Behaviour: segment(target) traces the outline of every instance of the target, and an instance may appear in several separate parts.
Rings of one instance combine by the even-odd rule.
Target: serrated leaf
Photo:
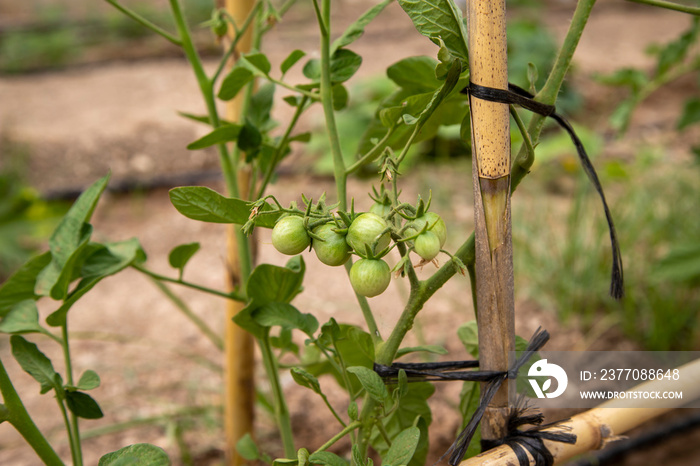
[[[298,367],[291,368],[291,375],[295,382],[299,385],[310,389],[314,392],[320,395],[322,393],[318,379],[313,375],[303,369]]]
[[[102,456],[99,461],[98,466],[168,466],[171,464],[167,455],[163,449],[154,445],[143,443],[128,446]]]
[[[388,390],[380,376],[375,372],[367,367],[359,366],[347,367],[347,371],[355,375],[358,379],[362,386],[372,399],[380,403],[385,402],[389,396]]]
[[[455,5],[452,0],[436,0],[429,2],[421,0],[397,0],[404,11],[408,14],[417,30],[423,35],[429,38],[436,44],[438,37],[442,39],[452,55],[468,64],[467,45],[468,41],[465,27],[461,12]]]
[[[29,299],[37,300],[40,296],[34,293],[38,274],[51,262],[51,253],[47,252],[30,259],[4,282],[0,288],[0,317],[5,316],[9,311],[13,307],[20,302]]]
[[[249,461],[254,461],[260,459],[260,452],[257,446],[249,433],[247,433],[239,439],[236,444],[236,450],[240,456]]]
[[[290,304],[282,302],[273,302],[257,307],[252,316],[255,321],[260,325],[266,327],[280,326],[285,329],[299,329],[311,338],[315,332],[318,328],[318,322],[313,315],[302,313]]]
[[[302,58],[307,54],[303,50],[296,49],[289,54],[281,64],[280,69],[283,76],[286,72],[290,69]]]
[[[86,419],[98,419],[103,417],[104,415],[101,409],[95,400],[88,394],[78,391],[65,391],[65,395],[68,408],[77,416]]]
[[[248,221],[252,211],[252,206],[250,202],[234,198],[227,198],[209,188],[196,186],[175,188],[169,192],[171,202],[180,213],[189,218],[196,220],[214,223],[230,223],[242,225]],[[272,228],[279,217],[280,213],[257,215],[254,225],[268,228]],[[274,210],[269,204],[264,203],[259,212],[270,212]]]
[[[11,334],[40,333],[43,329],[39,323],[39,315],[36,303],[32,298],[18,303],[7,313],[0,323],[0,332]]]
[[[218,93],[218,98],[225,101],[233,99],[240,91],[244,87],[254,78],[254,73],[250,70],[237,64],[223,80]]]
[[[91,390],[100,387],[100,380],[99,376],[95,371],[91,370],[86,370],[81,376],[76,387],[81,390]]]
[[[382,462],[383,465],[400,466],[407,465],[413,456],[420,440],[420,431],[418,427],[411,426],[403,431],[392,440],[392,444]]]
[[[168,257],[170,266],[177,269],[183,269],[191,258],[197,253],[200,248],[200,244],[197,242],[193,242],[177,246],[171,250]]]
[[[318,451],[309,456],[309,463],[314,464],[328,466],[348,466],[348,462],[337,455],[333,453],[326,451]]]
[[[351,44],[363,34],[366,27],[387,5],[394,0],[385,0],[382,2],[373,6],[364,13],[344,31],[342,35],[333,42],[331,46],[331,55],[337,50]]]
[[[17,335],[13,335],[10,340],[12,349],[12,354],[24,371],[29,374],[40,383],[41,387],[40,393],[43,394],[52,389],[62,391],[62,384],[60,381],[60,375],[55,371],[51,362],[38,348],[36,345]]]
[[[233,124],[235,125],[224,125],[219,127],[202,137],[191,143],[187,147],[188,150],[200,150],[215,145],[235,141],[237,140],[241,131],[241,125]]]

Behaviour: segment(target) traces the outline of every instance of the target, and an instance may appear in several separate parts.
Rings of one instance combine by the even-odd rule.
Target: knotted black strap
[[[569,135],[576,147],[579,159],[589,179],[594,186],[601,199],[609,229],[612,251],[612,268],[610,293],[614,298],[619,299],[624,295],[623,268],[619,244],[612,217],[599,179],[581,141],[568,121],[562,116],[556,112],[556,107],[535,101],[534,96],[525,90],[515,85],[509,83],[508,90],[499,89],[483,86],[471,82],[462,92],[476,98],[494,102],[517,105],[540,115],[554,119]]]
[[[516,378],[520,369],[549,339],[549,334],[546,330],[538,329],[532,337],[526,349],[507,371],[483,371],[475,370],[467,371],[459,369],[478,368],[479,360],[438,362],[434,363],[394,363],[390,366],[375,364],[373,369],[388,383],[396,382],[400,370],[405,371],[409,381],[448,381],[453,380],[485,382],[479,406],[453,444],[438,462],[449,455],[449,464],[455,466],[461,461],[488,406],[504,381]],[[526,450],[534,457],[543,459],[537,465],[549,465],[546,460],[552,456],[544,445],[542,439],[571,443],[576,441],[575,435],[567,434],[563,436],[552,432],[540,432],[546,425],[520,432],[519,427],[526,424],[541,424],[543,418],[541,414],[533,416],[523,416],[519,401],[509,420],[508,436],[495,442],[492,447],[505,443],[511,446],[519,460],[527,457]]]

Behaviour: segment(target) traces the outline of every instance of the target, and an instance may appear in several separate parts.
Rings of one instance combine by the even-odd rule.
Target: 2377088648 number
[[[678,369],[626,369],[619,368],[617,369],[601,369],[601,375],[600,380],[613,381],[623,381],[631,380],[635,381],[658,380],[666,379],[669,380],[679,380],[680,375]]]

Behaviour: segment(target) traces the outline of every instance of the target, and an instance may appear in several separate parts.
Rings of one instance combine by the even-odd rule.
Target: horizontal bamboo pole
[[[619,399],[607,401],[595,408],[572,417],[569,421],[561,423],[551,429],[556,431],[562,428],[570,428],[572,433],[577,435],[577,442],[572,445],[544,440],[545,444],[555,459],[555,464],[559,464],[573,457],[590,451],[604,448],[610,442],[620,439],[621,434],[669,411],[680,407],[700,398],[700,359],[679,367],[679,380],[656,380],[643,383],[627,391],[683,391],[683,399],[649,400],[656,407],[642,408],[629,407],[639,404],[639,400]],[[518,465],[517,457],[509,446],[500,446],[462,462],[460,466]],[[536,464],[531,460],[531,465]]]

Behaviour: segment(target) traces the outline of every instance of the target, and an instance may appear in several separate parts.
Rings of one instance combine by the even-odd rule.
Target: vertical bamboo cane
[[[236,442],[247,433],[253,434],[254,406],[255,400],[254,365],[254,337],[233,323],[232,318],[243,308],[244,304],[230,299],[227,303],[225,326],[225,416],[226,454],[227,464],[236,466],[246,463],[244,459],[235,450]],[[237,226],[231,225],[227,231],[228,284],[232,289],[244,281],[240,264],[238,240],[234,230]],[[243,24],[253,7],[255,0],[225,0],[225,6],[237,25]],[[227,104],[226,113],[229,121],[238,121],[244,104],[245,93],[241,92]],[[237,166],[237,175],[240,197],[245,197],[249,191],[250,171]],[[251,49],[252,35],[252,28],[248,28],[245,35],[238,43],[237,52],[244,53]]]
[[[514,310],[512,249],[510,203],[510,163],[509,110],[507,105],[470,98],[470,108],[472,125],[473,171],[475,201],[476,285],[480,370],[506,371],[509,365],[509,351],[514,350]],[[470,73],[470,81],[483,86],[508,89],[505,0],[470,0],[467,6]],[[481,426],[482,440],[502,438],[506,431],[505,419],[507,414],[509,389],[508,384],[503,384],[484,414]]]

